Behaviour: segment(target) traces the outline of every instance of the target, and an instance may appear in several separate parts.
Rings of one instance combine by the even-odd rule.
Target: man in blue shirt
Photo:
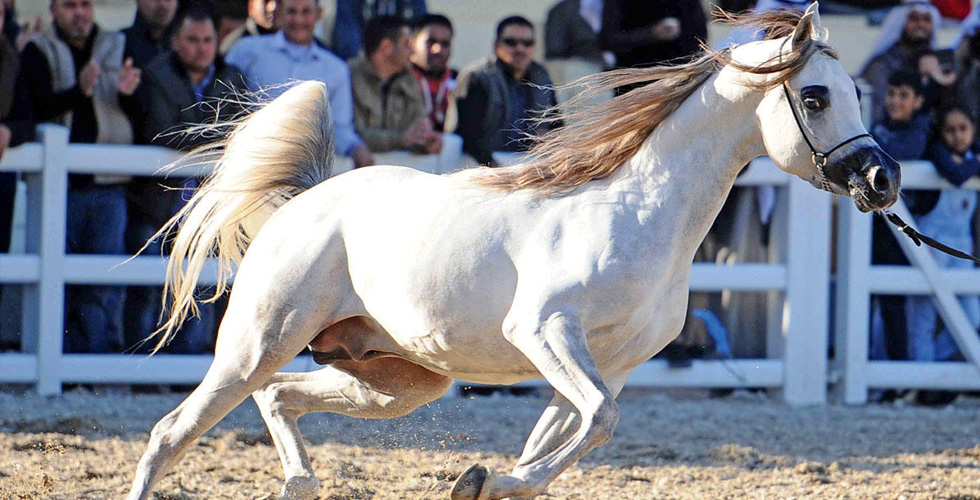
[[[328,91],[335,132],[335,149],[338,154],[351,157],[356,168],[373,164],[374,158],[354,129],[353,118],[353,103],[349,69],[344,61],[316,44],[313,35],[315,24],[322,12],[316,0],[283,0],[277,3],[275,18],[281,29],[277,34],[243,38],[231,49],[226,58],[227,62],[241,69],[249,79],[252,90],[262,90],[273,97],[282,93],[293,80],[315,80],[325,82]]]

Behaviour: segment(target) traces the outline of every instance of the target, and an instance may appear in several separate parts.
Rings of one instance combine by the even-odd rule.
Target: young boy
[[[924,101],[922,77],[916,72],[901,70],[889,76],[885,100],[885,118],[872,126],[871,133],[883,150],[897,160],[915,160],[923,158],[927,149],[930,132],[930,114],[922,111]],[[872,320],[871,339],[871,355],[873,359],[908,360],[907,343],[908,334],[905,295],[873,296],[881,315],[881,324]],[[888,227],[887,222],[880,216],[876,214],[873,220],[872,243],[872,264],[909,265],[908,261]]]

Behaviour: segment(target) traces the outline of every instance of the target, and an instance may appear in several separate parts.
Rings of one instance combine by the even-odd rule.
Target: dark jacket
[[[603,49],[615,52],[618,67],[634,67],[665,63],[694,55],[701,51],[700,42],[707,40],[707,19],[700,0],[647,0],[643,1],[623,0],[606,0],[604,4],[602,27],[600,39]],[[668,17],[678,18],[681,26],[681,34],[676,40],[665,42],[655,40],[652,29],[654,24]]]
[[[6,125],[11,130],[10,147],[14,147],[33,138],[34,130],[31,114],[30,97],[26,90],[26,85],[19,76],[19,54],[5,38],[0,37],[0,124]],[[17,182],[17,172],[0,172],[0,253],[7,252],[10,245],[12,221]]]
[[[235,93],[246,89],[243,76],[238,69],[223,62],[220,57],[216,59],[213,80],[204,88],[204,100],[198,104],[191,82],[175,55],[166,52],[149,63],[144,71],[138,94],[144,117],[141,135],[144,142],[186,151],[217,139],[213,134],[182,134],[181,131],[189,126],[212,123],[216,120],[228,120],[243,110],[236,102]],[[158,228],[169,219],[180,204],[180,188],[184,186],[181,180],[138,177],[128,187],[128,194],[131,219],[141,221]]]
[[[172,26],[167,29],[159,39],[153,39],[150,25],[142,15],[137,11],[133,25],[121,30],[126,39],[124,57],[132,57],[135,67],[146,68],[149,63],[162,54],[169,51]]]
[[[918,160],[925,157],[931,133],[931,113],[920,113],[907,122],[897,122],[886,119],[873,124],[870,131],[875,140],[887,154],[898,160]],[[888,227],[889,223],[880,214],[875,214],[872,229],[872,264],[884,264],[909,265],[908,261],[901,248]],[[903,192],[903,199],[911,210],[917,210],[917,206],[923,203],[923,191],[907,190]],[[904,311],[889,314],[894,315],[901,314],[904,319]],[[935,204],[935,200],[925,202]],[[889,323],[893,318],[885,318]]]
[[[11,140],[9,146],[15,147],[34,138],[34,126],[26,80],[20,76],[20,61],[18,53],[4,38],[0,38],[0,123],[8,126],[11,131]]]
[[[463,150],[482,164],[492,164],[492,152],[505,150],[516,151],[522,150],[509,141],[507,130],[515,128],[517,124],[510,122],[508,117],[515,115],[510,108],[513,100],[507,78],[511,78],[502,64],[493,56],[463,70],[459,78],[456,93],[458,120],[456,133],[464,139]],[[530,96],[530,107],[522,114],[526,116],[539,116],[546,110],[556,105],[556,99],[548,73],[540,64],[532,62],[525,77],[518,85],[526,86]],[[556,125],[545,123],[536,127],[532,132],[540,135]]]
[[[190,80],[174,54],[167,53],[153,60],[145,69],[139,89],[139,99],[145,120],[141,135],[146,142],[183,150],[188,150],[214,139],[206,137],[169,134],[191,125],[210,123],[216,119],[229,120],[243,109],[233,102],[221,100],[235,100],[235,93],[244,91],[246,87],[242,73],[236,67],[226,64],[219,56],[215,62],[215,72],[211,82],[204,90],[204,102],[198,105]]]
[[[958,78],[954,86],[954,101],[967,107],[971,113],[973,117],[980,117],[980,61],[971,58],[967,63],[958,69]]]
[[[548,13],[545,28],[545,58],[550,59],[570,59],[575,58],[594,63],[602,67],[606,67],[599,41],[599,36],[580,14],[581,0],[563,0],[553,7]]]
[[[887,119],[875,123],[871,129],[871,134],[885,152],[897,160],[918,160],[923,158],[926,154],[931,132],[931,117],[929,113],[919,113],[908,122],[897,122]]]

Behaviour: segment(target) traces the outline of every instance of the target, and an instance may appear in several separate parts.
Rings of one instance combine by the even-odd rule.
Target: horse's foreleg
[[[580,416],[573,405],[560,393],[556,393],[529,436],[522,454],[518,462],[517,469],[524,467],[538,461],[564,443],[579,429]],[[625,384],[626,375],[618,377],[607,378],[606,383],[615,398]]]
[[[603,380],[588,347],[583,329],[576,319],[557,312],[531,329],[518,325],[507,332],[507,339],[525,354],[545,378],[567,402],[549,407],[536,427],[518,465],[511,476],[494,476],[482,467],[471,467],[461,476],[452,492],[452,500],[489,500],[513,497],[531,497],[541,494],[554,478],[588,452],[610,440],[618,418],[618,410],[613,393]],[[622,386],[617,380],[615,392]],[[573,425],[576,420],[580,420],[577,429]]]
[[[578,430],[580,418],[573,405],[560,393],[556,393],[551,401],[539,419],[526,442],[525,447],[516,467],[522,467],[537,461],[566,441]]]
[[[304,414],[314,412],[331,412],[359,418],[390,418],[407,414],[419,406],[435,400],[449,389],[453,379],[436,374],[410,362],[397,358],[381,358],[363,362],[341,362],[313,372],[303,373],[277,373],[253,396],[273,438],[282,463],[286,480],[282,492],[282,499],[301,500],[316,498],[319,486],[297,425],[297,419]]]

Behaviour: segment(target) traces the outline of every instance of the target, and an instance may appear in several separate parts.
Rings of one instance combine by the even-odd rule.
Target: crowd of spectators
[[[937,173],[956,188],[936,191],[906,190],[903,197],[921,231],[952,246],[975,254],[975,224],[978,191],[958,188],[965,182],[980,173],[980,161],[977,157],[976,112],[980,106],[980,87],[976,86],[975,69],[980,56],[980,33],[976,32],[978,11],[974,10],[962,24],[962,34],[952,47],[939,47],[936,34],[941,22],[941,13],[936,6],[923,2],[913,2],[892,8],[884,19],[878,40],[860,74],[872,90],[872,113],[874,120],[870,131],[883,149],[898,160],[928,160],[935,166]],[[890,360],[943,361],[964,359],[947,329],[938,323],[936,310],[929,295],[877,296],[873,298],[874,310],[871,325],[871,358]],[[882,216],[875,216],[872,230],[872,262],[876,264],[909,265]],[[976,296],[963,296],[959,300],[974,330],[980,327],[980,302]],[[916,395],[921,403],[938,404],[949,402],[956,394],[940,391],[921,391]],[[972,263],[930,250],[940,267],[953,268],[972,267]],[[887,400],[901,395],[893,390],[878,395]]]
[[[523,134],[537,132],[527,119],[556,104],[546,70],[531,60],[536,36],[530,20],[512,16],[499,26],[495,55],[460,78],[465,84],[457,87],[457,72],[449,67],[454,29],[449,17],[428,12],[423,0],[339,0],[331,37],[323,37],[322,8],[317,0],[137,0],[133,25],[116,32],[97,25],[94,0],[48,0],[51,21],[47,26],[18,24],[11,18],[0,45],[0,152],[32,139],[36,123],[55,123],[67,126],[71,143],[116,144],[152,144],[187,151],[214,141],[214,134],[198,133],[195,127],[233,118],[248,110],[244,104],[255,97],[273,98],[298,80],[319,80],[327,85],[334,124],[336,154],[351,157],[356,168],[373,165],[375,153],[397,150],[436,155],[443,147],[443,133],[461,129],[465,149],[489,163],[492,150],[520,151],[527,145]],[[153,235],[181,206],[198,180],[70,174],[68,186],[66,251],[71,254],[166,254],[168,245]],[[70,353],[100,353],[139,349],[139,342],[157,328],[163,290],[158,287],[67,286],[64,349]],[[188,323],[167,350],[173,353],[204,353],[212,347],[217,313],[206,303],[199,317]],[[0,251],[8,251],[16,176],[3,173],[0,177]],[[17,342],[2,336],[4,349],[17,348]],[[465,102],[462,113],[455,112],[458,101]]]
[[[35,123],[59,123],[69,128],[71,143],[154,144],[186,151],[213,141],[215,137],[193,133],[194,126],[229,119],[248,111],[238,96],[247,91],[274,98],[296,80],[319,80],[327,85],[335,131],[335,153],[352,158],[356,168],[374,164],[374,154],[398,149],[433,155],[443,148],[443,132],[461,135],[464,151],[481,164],[496,166],[494,151],[525,152],[531,138],[561,123],[535,120],[558,104],[546,64],[533,58],[540,38],[548,60],[584,61],[596,70],[677,63],[699,52],[707,36],[707,16],[701,0],[648,1],[608,0],[560,0],[550,9],[542,33],[523,16],[505,16],[497,25],[491,54],[458,72],[449,66],[455,31],[450,18],[428,11],[424,0],[337,0],[333,27],[325,27],[319,0],[135,0],[137,12],[132,25],[116,33],[95,24],[95,0],[49,0],[52,22],[47,26],[6,21],[0,43],[0,152],[32,139]],[[872,135],[896,159],[931,159],[941,176],[958,186],[980,172],[975,126],[980,104],[980,16],[975,9],[962,23],[962,36],[953,47],[938,47],[936,31],[945,18],[966,16],[962,1],[883,3],[880,36],[858,76],[871,88]],[[151,240],[155,232],[181,205],[197,181],[72,174],[69,179],[66,245],[69,253],[118,254],[139,252],[166,253],[165,243]],[[66,352],[111,352],[127,349],[156,329],[161,289],[150,287],[72,286],[66,291]],[[876,296],[871,353],[879,359],[945,360],[961,356],[946,331],[936,328],[936,314],[927,297]],[[734,252],[747,253],[744,235],[753,234],[749,247],[764,248],[774,194],[761,189],[735,192],[707,241],[717,247],[705,259],[731,259]],[[977,191],[959,189],[907,194],[919,226],[938,239],[972,250]],[[187,326],[170,352],[206,352],[213,341],[216,312],[205,306],[201,317]],[[874,263],[908,264],[883,221],[874,221]],[[13,174],[0,174],[0,252],[8,250],[15,178]],[[738,9],[805,8],[809,0],[763,0],[720,3]],[[980,328],[980,301],[963,299],[970,319]],[[725,43],[741,43],[759,36],[755,31],[735,31]],[[714,307],[731,331],[743,328],[724,316],[738,314]],[[0,21],[7,5],[13,0],[0,0]],[[846,10],[848,1],[830,4]]]

